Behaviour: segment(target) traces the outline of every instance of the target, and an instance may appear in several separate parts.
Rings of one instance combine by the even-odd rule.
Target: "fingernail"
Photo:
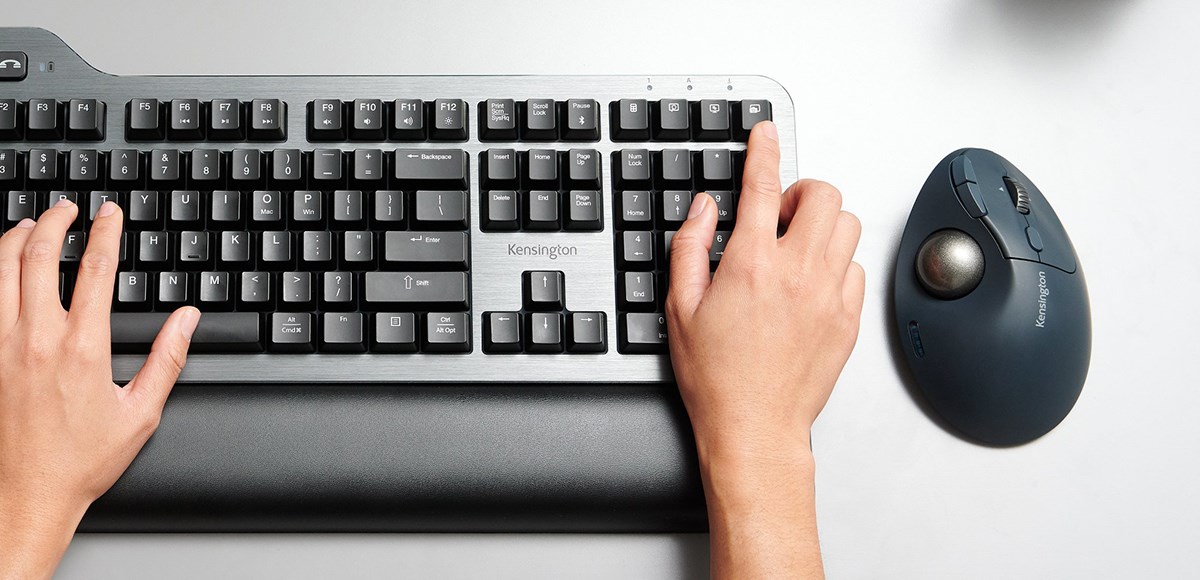
[[[688,219],[692,219],[702,214],[708,202],[709,196],[705,193],[701,192],[696,195],[691,204],[688,215]]]
[[[763,132],[765,136],[773,141],[778,141],[778,137],[777,128],[772,121],[763,121]]]
[[[106,217],[115,213],[116,209],[116,204],[111,201],[105,201],[100,207],[97,212],[96,217]]]
[[[33,219],[27,218],[23,218],[15,227],[28,229],[32,228],[36,225]]]
[[[67,207],[75,204],[66,198],[60,198],[60,200],[56,203],[54,207]]]
[[[193,307],[188,307],[185,312],[181,321],[181,332],[185,339],[190,341],[199,321],[200,315],[200,311]]]

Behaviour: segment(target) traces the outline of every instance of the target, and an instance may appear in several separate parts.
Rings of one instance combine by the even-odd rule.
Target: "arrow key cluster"
[[[606,349],[606,318],[603,312],[573,312],[565,310],[565,277],[561,271],[528,271],[523,273],[523,309],[519,311],[485,312],[482,318],[484,329],[484,351],[489,354],[518,353],[552,354],[557,353],[603,353]]]

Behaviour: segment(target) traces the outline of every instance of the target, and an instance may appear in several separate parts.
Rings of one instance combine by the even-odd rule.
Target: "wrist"
[[[0,501],[0,561],[7,563],[0,570],[0,578],[15,577],[49,577],[61,556],[65,551],[88,506],[86,502],[67,501],[62,498],[55,498],[13,494]]]

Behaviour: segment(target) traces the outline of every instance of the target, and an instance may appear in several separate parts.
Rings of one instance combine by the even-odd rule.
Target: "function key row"
[[[126,103],[126,141],[170,141],[284,141],[287,136],[286,104],[280,99],[256,99],[246,103],[236,99],[216,99],[205,102],[195,99],[175,99],[165,103],[152,98],[135,98]]]
[[[662,99],[654,102],[643,99],[624,99],[610,103],[612,126],[612,140],[617,141],[647,141],[652,139],[658,141],[713,141],[746,140],[753,126],[758,122],[772,120],[771,105],[768,100],[746,100],[735,102],[722,99],[707,99],[696,101],[689,101],[685,99]]]
[[[348,102],[336,99],[318,99],[308,103],[307,132],[309,141],[383,141],[387,140],[404,141],[465,141],[468,137],[468,111],[466,102],[459,99],[437,99],[428,103],[420,99],[397,99],[390,101],[375,99],[358,99]]]
[[[105,136],[105,102],[94,99],[73,99],[65,102],[52,99],[32,99],[23,102],[13,99],[0,99],[0,141],[17,141],[23,139],[34,141],[58,141],[64,139],[74,141],[102,141]]]

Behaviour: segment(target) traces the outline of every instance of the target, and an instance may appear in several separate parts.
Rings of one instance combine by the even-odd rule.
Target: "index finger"
[[[774,124],[769,121],[762,121],[754,126],[749,137],[736,225],[734,235],[748,231],[755,236],[775,238],[779,217],[781,198],[781,188],[779,175],[780,153],[777,130]]]
[[[109,315],[118,261],[122,228],[122,213],[114,202],[106,201],[99,209],[90,232],[86,250],[80,262],[68,320],[82,325],[81,332],[93,333],[98,342],[105,343],[109,342]]]

